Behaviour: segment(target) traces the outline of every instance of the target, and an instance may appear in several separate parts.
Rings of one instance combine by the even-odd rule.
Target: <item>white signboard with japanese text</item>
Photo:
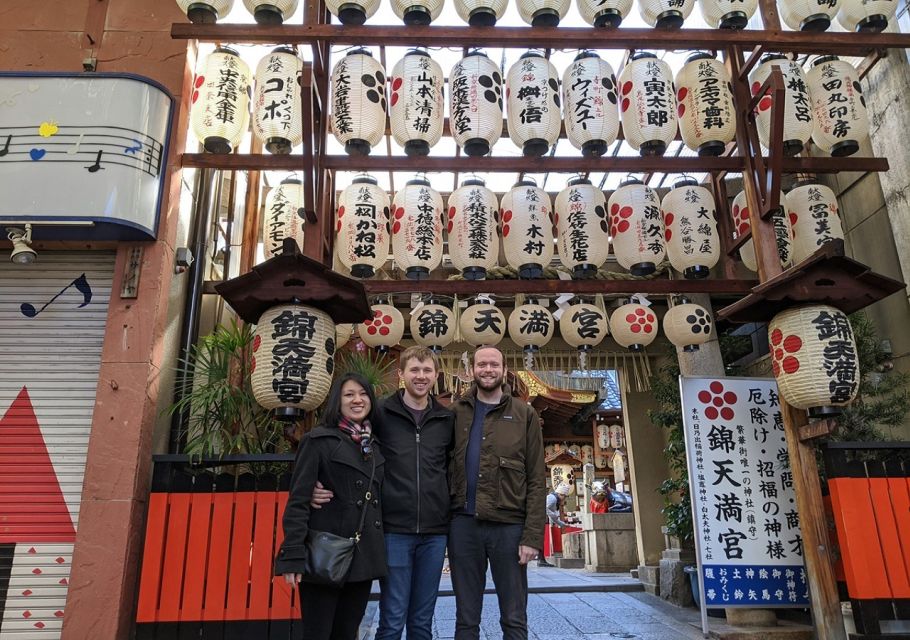
[[[776,381],[769,378],[680,378],[695,535],[706,607],[804,607],[809,605],[807,579],[803,563],[802,540]]]

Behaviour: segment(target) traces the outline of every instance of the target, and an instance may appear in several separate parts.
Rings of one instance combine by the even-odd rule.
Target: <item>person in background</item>
[[[592,485],[592,497],[589,504],[589,513],[606,513],[609,511],[610,503],[607,490],[603,482],[599,481],[595,481]]]

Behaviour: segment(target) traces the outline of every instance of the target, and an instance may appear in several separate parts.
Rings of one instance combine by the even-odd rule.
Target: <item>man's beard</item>
[[[504,378],[503,376],[499,376],[491,382],[487,382],[479,378],[475,378],[475,382],[479,388],[485,391],[492,391],[501,387]]]

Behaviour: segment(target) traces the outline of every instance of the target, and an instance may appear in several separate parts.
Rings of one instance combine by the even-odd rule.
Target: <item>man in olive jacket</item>
[[[449,557],[456,600],[456,640],[477,640],[479,634],[486,570],[489,562],[498,599],[504,640],[527,640],[527,564],[542,549],[545,520],[546,476],[541,427],[535,410],[512,396],[510,388],[504,382],[506,371],[503,354],[496,347],[481,347],[474,351],[472,366],[475,383],[468,395],[455,403],[455,444],[450,467],[453,517],[449,532]]]

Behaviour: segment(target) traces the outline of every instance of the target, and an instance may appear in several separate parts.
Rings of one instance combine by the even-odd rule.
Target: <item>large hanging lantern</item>
[[[610,230],[617,262],[636,276],[650,275],[665,256],[665,248],[664,241],[665,231],[658,199],[654,191],[637,179],[632,179],[624,182],[610,197],[608,203]]]
[[[780,197],[781,207],[772,214],[771,220],[774,228],[777,247],[781,265],[785,269],[790,266],[792,259],[792,234],[789,219],[785,210],[786,196],[781,192]],[[737,230],[737,235],[741,235],[751,228],[750,212],[745,191],[741,191],[734,199],[732,209],[734,226]],[[758,271],[753,239],[749,238],[740,249],[740,257],[744,265],[751,271]]]
[[[280,25],[291,18],[297,9],[298,5],[298,0],[244,0],[244,4],[246,8],[254,17],[257,24],[270,25]]]
[[[784,108],[783,151],[786,156],[793,156],[800,152],[812,134],[813,120],[808,90],[805,76],[799,64],[790,61],[780,54],[771,54],[762,58],[762,62],[753,72],[750,79],[752,96],[755,96],[770,74],[773,67],[778,66],[781,71],[786,91]],[[769,148],[771,121],[771,113],[773,101],[771,94],[765,94],[759,102],[756,111],[756,122],[761,144]]]
[[[452,310],[445,306],[433,303],[422,306],[411,313],[409,325],[412,337],[417,344],[428,348],[437,353],[452,342],[455,336],[455,319]]]
[[[601,157],[616,139],[619,127],[619,118],[616,80],[612,67],[594,52],[581,52],[565,72],[563,78],[563,90],[565,110],[565,125],[567,137],[573,146],[581,150],[584,157]]]
[[[363,25],[369,17],[375,14],[381,4],[380,0],[325,0],[326,7],[332,15],[336,16],[343,25]]]
[[[371,176],[359,176],[353,180],[351,184],[342,191],[338,201],[336,229],[337,235],[335,245],[340,262],[350,270],[352,275],[357,278],[371,278],[385,263],[389,254],[390,238],[390,212],[388,195]]]
[[[444,76],[440,65],[430,57],[426,50],[412,49],[394,66],[390,80],[390,117],[392,134],[396,142],[403,147],[406,154],[410,156],[424,156],[429,154],[430,150],[440,139],[443,127],[443,96]]]
[[[834,193],[828,186],[812,183],[804,183],[791,190],[786,197],[786,203],[789,221],[791,225],[793,242],[793,263],[797,264],[813,254],[819,247],[832,240],[844,240],[844,235],[838,212],[838,204]]]
[[[387,353],[390,348],[399,344],[404,334],[405,323],[401,312],[393,306],[388,304],[376,304],[371,306],[372,317],[357,326],[359,338],[368,346],[375,349],[381,353]]]
[[[467,156],[483,156],[488,154],[497,140],[501,137],[503,125],[502,77],[496,64],[481,51],[474,51],[467,55],[453,67],[449,80],[450,84],[449,109],[451,131],[454,139]]]
[[[713,28],[740,30],[746,27],[750,18],[754,15],[758,5],[758,0],[699,0],[699,4],[702,15],[706,23]]]
[[[508,0],[454,0],[456,11],[460,18],[471,26],[494,26],[498,19],[502,18],[508,6]]]
[[[643,156],[661,156],[677,134],[677,121],[676,116],[677,106],[670,68],[664,61],[660,60],[652,53],[641,52],[633,55],[630,61],[624,68],[619,78],[620,96],[620,110],[625,140]]]
[[[543,271],[552,261],[554,250],[553,225],[551,218],[551,203],[549,195],[543,190],[537,187],[533,180],[526,179],[517,183],[502,199],[500,211],[502,243],[507,263],[518,272],[519,278],[532,279],[543,277]]]
[[[485,280],[487,270],[497,266],[499,238],[497,228],[499,212],[499,204],[494,192],[487,188],[483,180],[472,178],[463,181],[460,188],[453,192],[448,198],[448,216],[447,231],[449,256],[454,267],[460,270],[466,280]]]
[[[699,279],[708,277],[711,268],[717,264],[720,256],[720,245],[716,222],[716,210],[713,194],[707,188],[700,186],[694,179],[687,179],[676,183],[663,199],[661,206],[665,228],[666,252],[672,267],[683,274],[686,279]]]
[[[695,0],[639,0],[638,4],[640,16],[648,25],[662,29],[679,29],[690,14],[694,6]]]
[[[283,304],[269,309],[259,318],[253,340],[250,370],[252,391],[257,402],[266,410],[274,410],[279,417],[293,419],[302,412],[316,409],[324,401],[333,381],[336,325],[328,314],[311,306],[296,304]]]
[[[195,77],[192,93],[191,120],[193,132],[208,152],[218,154],[229,154],[239,145],[249,126],[249,92],[252,79],[249,68],[234,49],[219,47],[206,57],[203,72]]]
[[[849,31],[872,33],[883,32],[896,14],[898,5],[897,0],[842,0],[840,10],[837,16],[838,21],[843,28]]]
[[[444,0],[391,0],[392,9],[396,16],[403,21],[404,25],[428,25],[439,17],[444,5]]]
[[[577,8],[583,19],[590,25],[597,27],[618,28],[624,19],[632,9],[633,4],[632,0],[577,0]]]
[[[608,334],[609,330],[609,325],[606,313],[595,305],[583,303],[571,305],[562,310],[562,314],[559,319],[560,334],[565,342],[579,351],[579,365],[582,370],[586,369],[586,355],[601,343]]]
[[[563,265],[572,270],[574,278],[590,278],[595,276],[598,270],[606,261],[609,256],[610,239],[610,227],[606,215],[606,202],[603,192],[591,184],[590,179],[572,179],[556,198],[554,215],[557,231],[557,243],[559,256]]]
[[[827,30],[838,11],[841,0],[778,0],[778,8],[782,19],[789,28],[795,31],[801,30],[806,31],[821,32]]]
[[[180,8],[194,24],[213,24],[227,16],[233,8],[234,0],[177,0],[177,3]]]
[[[725,151],[726,145],[734,139],[736,131],[736,114],[730,77],[724,65],[710,54],[701,52],[690,56],[677,75],[675,81],[678,104],[677,110],[681,135],[687,147],[698,152],[699,156],[719,156]]]
[[[813,141],[824,151],[836,157],[852,155],[859,150],[860,141],[869,136],[869,120],[858,74],[852,65],[833,56],[824,56],[815,60],[807,75],[807,83],[814,116]]]
[[[520,16],[524,22],[532,26],[538,27],[557,27],[561,19],[565,17],[571,4],[571,0],[517,0],[517,5]]]
[[[350,155],[368,155],[372,147],[379,143],[385,131],[386,109],[385,74],[381,64],[365,49],[356,49],[350,51],[336,63],[332,75],[332,110],[331,121],[333,133],[337,141],[344,145],[346,153]]]
[[[305,222],[303,200],[303,187],[301,181],[293,176],[284,180],[267,194],[265,201],[265,218],[263,228],[263,236],[264,252],[267,259],[282,253],[282,243],[285,238],[294,238],[301,252],[303,252]]]
[[[853,330],[846,315],[834,307],[823,305],[806,305],[785,310],[775,315],[768,326],[773,373],[778,385],[781,397],[794,407],[808,411],[811,417],[824,417],[841,413],[838,408],[850,404],[859,390],[860,376],[857,351]]]
[[[394,195],[392,210],[392,249],[396,265],[405,271],[408,278],[418,280],[427,279],[431,271],[440,265],[443,252],[442,221],[443,203],[440,194],[431,187],[428,179],[418,178],[406,183],[405,187]]]
[[[655,340],[657,333],[658,325],[656,315],[649,307],[636,303],[630,303],[621,306],[614,311],[610,318],[610,332],[615,341],[621,346],[635,352],[641,351]]]
[[[473,347],[486,346],[495,346],[505,337],[506,321],[504,314],[494,305],[490,303],[478,303],[470,306],[461,313],[459,324],[460,332],[463,340]]]
[[[538,52],[526,52],[511,67],[506,77],[506,90],[508,114],[507,122],[508,130],[512,142],[522,150],[524,156],[542,156],[557,142],[562,124],[558,78],[556,70],[552,63]]]
[[[290,154],[293,147],[302,144],[302,115],[300,79],[303,63],[294,50],[286,47],[278,47],[261,59],[257,67],[256,76],[256,88],[253,103],[253,133],[268,151],[275,154]]]
[[[692,303],[684,302],[672,306],[664,316],[663,321],[664,334],[671,343],[687,352],[693,352],[699,350],[699,346],[709,341],[712,336],[712,321],[711,316],[702,306]]]
[[[509,338],[517,345],[521,347],[526,354],[539,351],[540,347],[545,346],[552,338],[555,332],[555,322],[550,311],[541,305],[528,303],[516,307],[509,316],[508,323]]]

